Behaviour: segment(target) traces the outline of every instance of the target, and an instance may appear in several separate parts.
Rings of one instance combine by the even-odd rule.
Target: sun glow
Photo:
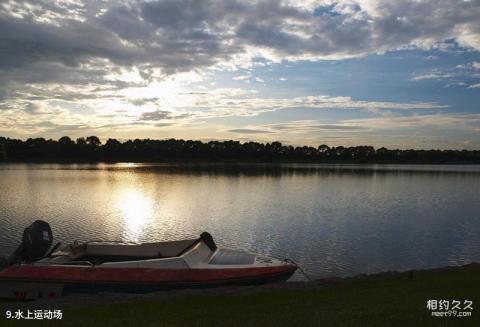
[[[132,103],[143,103],[142,107],[146,109],[157,109],[159,106],[163,109],[173,111],[177,108],[192,106],[194,103],[194,97],[188,95],[191,91],[188,86],[192,83],[200,81],[202,77],[195,73],[182,73],[163,80],[158,80],[150,82],[143,86],[129,87],[115,93],[130,100]],[[138,104],[136,104],[133,109],[138,110]]]
[[[118,200],[118,205],[124,220],[124,238],[130,241],[139,241],[139,237],[153,216],[153,200],[140,191],[136,189],[128,189],[121,193]]]

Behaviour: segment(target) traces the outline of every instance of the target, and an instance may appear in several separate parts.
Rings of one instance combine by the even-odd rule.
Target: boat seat
[[[181,254],[184,250],[192,245],[197,239],[187,240],[165,242],[150,243],[138,244],[120,244],[98,243],[87,243],[84,256],[106,256],[111,257],[111,256],[147,258],[156,258],[175,257]]]

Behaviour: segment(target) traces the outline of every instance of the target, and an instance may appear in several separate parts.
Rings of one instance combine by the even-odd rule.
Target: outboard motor
[[[18,247],[8,259],[6,264],[10,265],[16,263],[26,262],[27,263],[39,260],[45,256],[52,245],[53,239],[52,230],[47,222],[40,220],[36,220],[24,230],[22,243]]]

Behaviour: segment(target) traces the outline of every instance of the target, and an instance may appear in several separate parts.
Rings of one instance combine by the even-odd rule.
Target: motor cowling
[[[207,232],[203,232],[200,236],[200,240],[202,240],[210,249],[213,253],[217,248],[217,247],[211,234]]]
[[[48,251],[52,245],[53,241],[53,234],[51,229],[48,223],[41,220],[37,220],[24,230],[23,238],[24,250],[24,261],[35,261],[43,258]]]
[[[12,264],[22,262],[33,262],[39,260],[45,256],[52,245],[53,241],[53,234],[49,224],[47,222],[40,220],[36,220],[24,230],[22,242],[8,260],[8,264]]]

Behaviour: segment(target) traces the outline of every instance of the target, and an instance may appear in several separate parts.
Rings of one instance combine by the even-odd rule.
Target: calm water
[[[403,270],[461,264],[480,260],[480,166],[352,165],[154,165],[120,164],[105,165],[9,164],[0,166],[0,255],[8,255],[20,241],[23,229],[35,219],[43,219],[51,224],[56,240],[65,241],[97,239],[141,242],[195,237],[206,230],[221,244],[282,258],[287,257],[294,259],[313,277],[344,276],[390,270]]]

